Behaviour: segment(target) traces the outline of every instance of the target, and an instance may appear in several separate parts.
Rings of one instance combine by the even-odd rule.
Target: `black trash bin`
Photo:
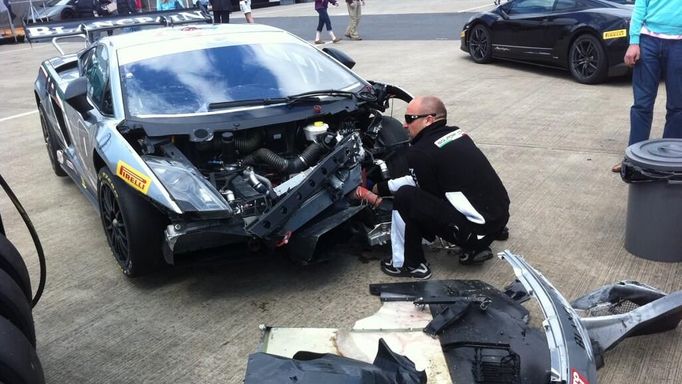
[[[625,248],[636,256],[651,260],[669,262],[682,262],[682,139],[656,139],[633,144],[627,148],[620,177],[629,184],[625,244]]]

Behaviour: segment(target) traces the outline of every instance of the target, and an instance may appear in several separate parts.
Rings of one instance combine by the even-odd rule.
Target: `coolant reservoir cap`
[[[322,127],[326,125],[327,124],[322,121],[316,121],[313,123],[315,127]]]
[[[682,139],[662,138],[664,139],[657,139],[649,140],[633,144],[626,149],[625,157],[635,165],[645,169],[660,171],[678,172],[682,172]]]

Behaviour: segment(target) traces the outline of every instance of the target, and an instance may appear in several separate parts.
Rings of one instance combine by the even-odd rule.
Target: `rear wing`
[[[78,36],[86,38],[90,43],[99,38],[100,34],[92,32],[111,31],[126,28],[148,26],[170,26],[197,23],[211,23],[211,16],[199,9],[181,9],[178,10],[138,13],[126,15],[107,17],[101,17],[88,19],[68,20],[52,22],[24,24],[25,35],[29,42],[43,41],[72,36]]]

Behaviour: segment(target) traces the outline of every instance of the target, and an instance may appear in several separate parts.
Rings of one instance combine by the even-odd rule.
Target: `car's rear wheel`
[[[50,161],[53,171],[57,176],[62,177],[67,175],[58,162],[57,157],[57,148],[56,139],[54,138],[54,134],[50,128],[47,122],[44,111],[42,107],[38,107],[39,115],[43,136]]]
[[[478,63],[489,63],[492,59],[492,44],[490,31],[487,27],[481,24],[477,24],[472,29],[469,36],[469,53],[473,60]]]
[[[608,63],[605,50],[599,40],[591,34],[583,34],[575,39],[571,45],[569,52],[568,65],[571,74],[577,82],[587,84],[596,84],[604,81],[607,77]]]
[[[60,14],[61,20],[67,20],[75,18],[76,16],[75,12],[71,9],[64,9],[61,14],[61,16]]]
[[[99,172],[98,199],[101,219],[106,237],[114,257],[124,274],[130,277],[140,276],[155,271],[163,265],[162,251],[163,231],[166,221],[159,211],[118,177],[114,177],[108,168],[104,167]]]

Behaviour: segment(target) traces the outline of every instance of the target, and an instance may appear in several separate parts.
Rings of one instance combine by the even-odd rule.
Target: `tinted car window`
[[[135,116],[165,114],[179,114],[207,112],[210,103],[284,97],[316,90],[358,90],[367,84],[362,80],[318,50],[301,44],[241,44],[174,53],[130,62],[120,67],[125,101],[129,115]]]
[[[555,10],[558,11],[572,10],[577,8],[577,4],[576,0],[558,0],[556,1]]]
[[[516,0],[511,4],[509,9],[508,14],[518,14],[541,13],[548,12],[552,11],[554,4],[554,0]]]
[[[87,93],[90,99],[93,103],[102,113],[109,114],[113,113],[111,99],[111,93],[108,81],[108,54],[104,46],[100,45],[85,54],[83,61],[83,74],[88,80]]]

